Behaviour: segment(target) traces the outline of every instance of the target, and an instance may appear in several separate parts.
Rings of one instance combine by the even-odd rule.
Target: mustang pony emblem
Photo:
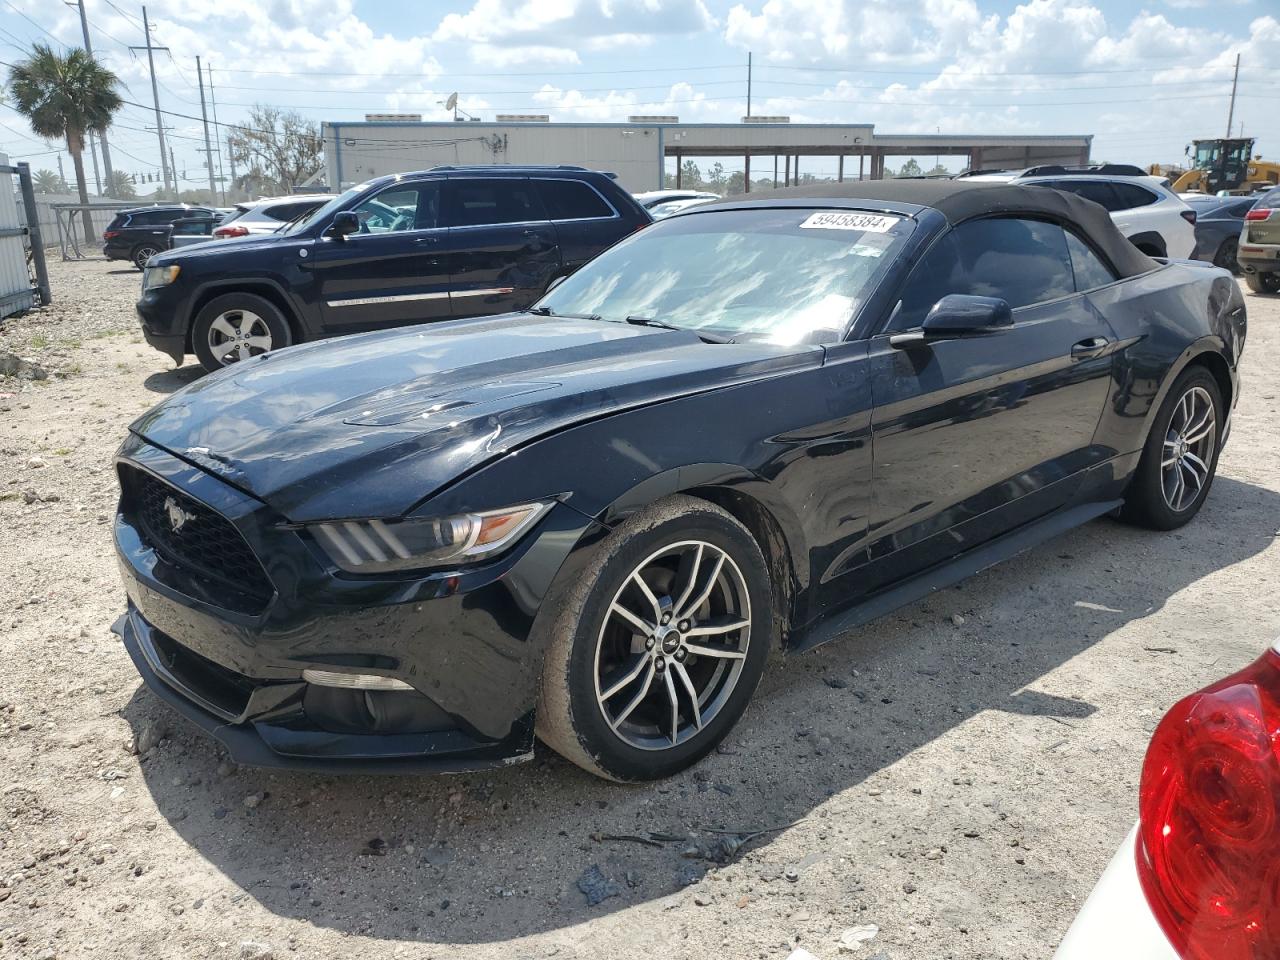
[[[166,497],[164,505],[171,529],[175,534],[180,531],[187,521],[195,519],[195,515],[184,510],[173,497]]]

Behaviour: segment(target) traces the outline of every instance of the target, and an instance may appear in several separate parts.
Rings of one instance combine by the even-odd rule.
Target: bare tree
[[[283,111],[272,106],[255,105],[246,124],[234,128],[228,142],[232,159],[243,167],[257,180],[270,182],[284,193],[292,193],[298,184],[315,173],[320,164],[322,141],[318,126],[295,111]]]

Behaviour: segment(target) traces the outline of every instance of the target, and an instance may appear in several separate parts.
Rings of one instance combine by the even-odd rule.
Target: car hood
[[[268,233],[232,238],[209,238],[207,246],[180,248],[169,250],[156,256],[152,262],[156,264],[178,263],[185,264],[197,264],[212,257],[216,257],[229,253],[245,253],[267,248],[280,249],[282,244],[291,243],[301,246],[308,245],[312,242],[307,238],[289,237],[280,234]]]
[[[131,425],[132,432],[266,502],[292,521],[402,515],[442,486],[542,435],[615,412],[823,362],[821,347],[758,343],[708,344],[691,333],[605,322],[517,314],[386,331],[320,342],[264,355],[203,378],[156,406]],[[514,497],[550,495],[562,491],[520,491]]]

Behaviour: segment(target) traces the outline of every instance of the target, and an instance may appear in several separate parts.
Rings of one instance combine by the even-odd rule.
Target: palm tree
[[[67,186],[62,177],[52,170],[42,169],[33,174],[33,189],[36,194],[51,194],[66,193]]]
[[[124,105],[116,89],[118,78],[82,49],[73,49],[62,57],[45,44],[35,44],[30,58],[10,68],[9,87],[15,108],[27,118],[33,131],[42,138],[64,137],[72,157],[80,203],[86,206],[82,217],[86,243],[94,241],[82,155],[88,131],[103,131],[111,124],[113,114]]]

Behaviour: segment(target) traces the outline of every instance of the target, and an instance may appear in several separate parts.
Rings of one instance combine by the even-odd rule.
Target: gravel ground
[[[115,493],[109,458],[134,416],[197,375],[144,346],[132,315],[138,273],[101,262],[53,265],[56,306],[0,326],[0,346],[48,367],[47,381],[0,378],[0,758],[0,954],[13,957],[306,958],[785,957],[799,945],[821,958],[1047,958],[1135,816],[1135,791],[1144,746],[1162,711],[1181,695],[1254,659],[1274,635],[1280,464],[1276,388],[1264,372],[1280,364],[1280,299],[1247,295],[1252,322],[1244,394],[1215,487],[1200,518],[1180,532],[1157,535],[1101,520],[815,652],[775,664],[727,747],[687,774],[656,786],[627,787],[599,782],[541,748],[536,762],[490,774],[435,778],[319,777],[231,767],[211,744],[145,690],[109,626],[124,607],[108,534]],[[686,842],[650,846],[606,836],[662,831],[707,841],[706,827],[779,830],[756,837],[727,865],[684,856]],[[840,938],[869,924],[879,932],[841,951]]]

